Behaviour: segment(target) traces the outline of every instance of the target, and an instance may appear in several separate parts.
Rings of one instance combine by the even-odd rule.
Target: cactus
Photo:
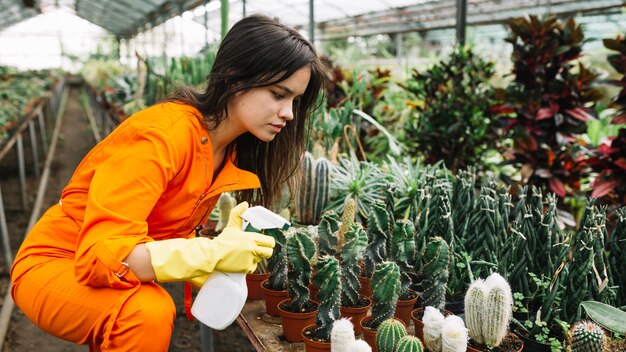
[[[287,269],[286,246],[286,236],[285,231],[278,229],[271,229],[264,232],[275,239],[275,245],[272,256],[267,260],[267,268],[270,273],[268,280],[268,287],[269,289],[278,291],[285,290],[287,286]]]
[[[398,220],[395,225],[393,235],[391,241],[391,256],[399,266],[401,277],[401,289],[400,291],[401,297],[407,297],[409,293],[409,288],[411,281],[410,272],[412,268],[410,264],[415,256],[415,242],[414,238],[415,230],[413,223],[406,220]]]
[[[345,201],[341,218],[341,224],[338,231],[336,244],[337,248],[336,250],[337,252],[341,251],[341,247],[345,244],[345,233],[355,221],[356,211],[356,201],[352,197],[348,197]]]
[[[423,325],[424,323],[423,332],[424,344],[428,351],[433,352],[442,352],[442,343],[441,338],[442,332],[442,328],[444,321],[444,317],[442,313],[437,309],[433,307],[427,306],[424,310],[424,314],[422,319]]]
[[[419,339],[413,336],[407,335],[400,339],[397,344],[395,352],[423,352],[424,347]]]
[[[360,270],[359,263],[363,257],[363,253],[367,245],[367,235],[359,223],[354,223],[345,234],[345,243],[340,252],[341,260],[341,276],[342,282],[341,305],[345,307],[358,307],[360,299],[360,284],[358,277]]]
[[[513,301],[510,287],[506,280],[496,273],[492,273],[485,281],[477,280],[470,285],[465,297],[465,318],[469,332],[470,337],[479,344],[484,344],[492,348],[499,346],[502,342],[508,331],[512,310]]]
[[[313,283],[320,289],[317,297],[320,303],[318,312],[316,318],[316,323],[317,327],[315,331],[316,336],[327,341],[330,340],[333,323],[339,318],[340,312],[341,278],[339,264],[338,260],[333,256],[328,255],[319,258],[316,264],[316,273],[313,279]]]
[[[371,352],[372,350],[370,346],[363,340],[356,340],[349,345],[345,351],[348,352]]]
[[[288,283],[288,293],[291,300],[286,308],[292,312],[301,312],[305,309],[305,305],[309,302],[309,287],[311,272],[312,270],[310,261],[313,257],[315,253],[315,245],[313,241],[306,230],[298,229],[294,235],[287,237],[287,243],[288,275],[287,273]]]
[[[319,256],[328,255],[335,255],[336,251],[337,243],[337,233],[339,229],[339,217],[336,212],[331,210],[324,213],[321,218],[319,224],[317,228],[318,232],[318,238]]]
[[[386,320],[381,323],[377,330],[376,337],[376,344],[378,352],[395,352],[397,343],[400,339],[407,335],[407,332],[404,324],[400,321],[392,318]]]
[[[324,209],[327,205],[330,199],[330,177],[332,165],[327,159],[323,158],[314,159],[312,155],[306,152],[302,162],[300,192],[296,200],[296,205],[298,220],[301,224],[316,225]]]
[[[330,341],[331,339],[331,352],[343,352],[347,351],[349,345],[350,345],[355,341],[354,328],[353,324],[351,323],[349,319],[343,318],[334,321],[332,327]]]
[[[442,346],[442,351],[449,352],[464,352],[467,350],[468,332],[463,320],[458,316],[453,315],[445,318],[443,324],[441,332]]]
[[[618,286],[618,292],[626,292],[626,207],[622,207],[616,211],[616,224],[611,236],[607,242],[607,247],[609,251],[609,263],[608,267],[611,268],[614,284]],[[617,296],[617,306],[626,306],[626,295],[622,294]]]
[[[365,255],[365,277],[372,277],[373,272],[377,264],[383,261],[387,260],[388,250],[389,235],[392,229],[389,220],[390,218],[385,206],[385,203],[381,201],[376,201],[370,209],[370,212],[368,216],[368,226],[367,230],[368,240],[368,246]]]
[[[442,237],[435,237],[430,240],[426,247],[422,257],[422,267],[421,272],[424,277],[423,284],[424,290],[423,295],[424,301],[423,306],[431,306],[443,311],[445,304],[445,299],[446,287],[449,273],[448,269],[450,261],[450,254],[448,245]]]
[[[218,210],[219,208],[219,219],[216,225],[215,230],[220,232],[228,223],[230,213],[236,204],[236,200],[230,193],[226,192],[222,193],[218,200],[217,205]]]
[[[398,266],[393,262],[385,261],[378,264],[372,278],[373,299],[374,303],[372,307],[372,318],[370,328],[374,330],[385,320],[392,318],[394,315],[397,302],[400,292],[400,275]]]
[[[602,352],[604,351],[607,339],[603,329],[595,323],[588,321],[582,321],[575,324],[570,328],[569,339],[570,352]]]
[[[472,259],[479,261],[479,260],[497,265],[498,261],[497,255],[502,244],[497,235],[499,230],[496,228],[497,220],[497,211],[498,203],[496,191],[492,188],[482,186],[476,207],[470,218],[468,226],[471,231],[465,238],[465,246],[468,252],[472,254]],[[473,272],[478,276],[484,276],[488,275],[491,269],[486,266],[478,266]]]

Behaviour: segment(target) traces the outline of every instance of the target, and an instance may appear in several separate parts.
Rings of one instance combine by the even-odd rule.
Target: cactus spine
[[[349,319],[343,318],[334,321],[333,326],[331,332],[331,352],[343,352],[347,351],[349,345],[350,345],[355,341],[354,328],[353,324],[351,323]]]
[[[270,273],[268,280],[269,282],[269,289],[280,291],[285,290],[287,286],[287,269],[286,246],[286,236],[284,231],[279,229],[271,229],[264,232],[275,239],[275,245],[272,256],[267,260],[267,268]]]
[[[442,340],[441,342],[442,327],[444,323],[444,317],[442,313],[437,309],[433,307],[427,306],[424,310],[424,314],[422,320],[424,325],[423,330],[424,346],[431,352],[442,352]]]
[[[313,225],[317,223],[330,198],[330,177],[332,164],[327,159],[323,158],[314,159],[313,155],[307,152],[303,158],[301,171],[302,173],[300,189],[301,191],[296,200],[296,206],[299,222],[302,224]]]
[[[356,202],[354,198],[348,197],[344,204],[343,211],[341,219],[341,224],[337,236],[337,240],[336,244],[337,248],[337,252],[341,251],[341,247],[343,246],[346,241],[344,237],[346,232],[355,221],[356,211]]]
[[[335,255],[336,251],[337,241],[337,233],[339,229],[339,217],[336,212],[331,210],[324,213],[321,218],[318,227],[318,238],[319,256],[328,255]]]
[[[606,344],[606,336],[602,328],[598,325],[589,321],[582,321],[575,324],[570,328],[569,343],[571,352],[603,352]]]
[[[391,241],[391,256],[399,266],[401,277],[401,288],[400,293],[403,298],[409,295],[409,287],[411,283],[411,278],[409,274],[412,269],[410,263],[415,256],[415,251],[416,251],[414,238],[415,230],[413,223],[407,220],[398,220],[395,225],[393,235]]]
[[[425,289],[423,295],[424,301],[423,306],[431,306],[443,311],[445,304],[445,297],[446,289],[449,273],[448,269],[450,261],[450,255],[448,245],[444,239],[440,237],[433,237],[426,246],[422,259],[422,275],[424,276],[423,285]]]
[[[376,344],[378,351],[383,352],[395,352],[397,343],[400,339],[407,335],[406,329],[404,325],[401,321],[392,318],[386,320],[381,323],[377,330],[376,337]]]
[[[295,234],[287,238],[288,278],[288,293],[291,300],[287,308],[292,312],[302,312],[306,304],[309,300],[309,287],[311,272],[312,271],[310,260],[315,254],[315,245],[313,241],[305,230],[298,229]]]
[[[449,352],[465,352],[467,349],[468,332],[462,319],[458,316],[453,315],[445,318],[443,324],[441,332],[442,346],[442,351]]]
[[[395,352],[423,352],[424,348],[421,342],[418,338],[413,336],[407,335],[400,339],[397,344]]]
[[[363,253],[367,245],[367,235],[359,223],[354,223],[345,234],[345,243],[340,252],[341,260],[341,276],[342,282],[341,305],[345,307],[356,307],[359,305],[360,291],[361,286],[358,277],[360,270],[359,263],[363,257]]]
[[[339,264],[338,260],[333,256],[328,255],[319,258],[316,267],[317,272],[313,279],[313,283],[320,288],[318,295],[318,299],[320,304],[316,319],[317,328],[315,332],[317,337],[326,340],[330,340],[333,323],[339,318],[340,314],[341,278]]]
[[[499,346],[507,333],[512,311],[512,306],[513,302],[511,290],[509,285],[503,277],[496,273],[492,273],[486,280],[482,282],[478,280],[471,284],[465,296],[465,316],[470,336],[476,342],[493,348]]]
[[[393,317],[395,312],[395,309],[400,292],[400,275],[398,266],[395,262],[384,261],[377,265],[372,278],[372,286],[374,303],[372,307],[372,318],[370,328],[375,330],[384,321]]]
[[[388,247],[390,228],[389,216],[384,202],[380,201],[377,201],[372,204],[368,218],[368,225],[367,232],[369,243],[365,255],[365,276],[372,277],[373,272],[377,264],[387,259],[388,253],[387,251]]]

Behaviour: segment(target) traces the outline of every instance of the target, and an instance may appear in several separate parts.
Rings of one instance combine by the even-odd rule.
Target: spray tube
[[[245,278],[246,274],[240,273],[226,273],[215,271],[209,277],[198,293],[192,305],[191,310],[192,315],[201,322],[211,328],[218,330],[222,330],[229,326],[237,317],[243,308],[247,297],[247,287]],[[243,220],[242,230],[249,232],[255,232],[259,233],[264,230],[277,228],[285,230],[291,225],[287,220],[260,205],[246,209],[241,216]]]

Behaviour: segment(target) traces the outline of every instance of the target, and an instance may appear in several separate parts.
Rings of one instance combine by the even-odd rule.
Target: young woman
[[[232,210],[230,223],[215,240],[194,236],[194,229],[205,221],[222,192],[237,192],[242,200],[269,206],[279,199],[281,187],[294,172],[304,149],[306,120],[316,101],[323,79],[320,63],[314,47],[297,32],[269,18],[257,15],[245,18],[234,25],[222,42],[204,92],[182,90],[166,101],[131,116],[88,153],[63,191],[60,201],[45,213],[22,244],[11,271],[13,298],[18,307],[37,325],[50,334],[80,344],[88,344],[92,351],[168,351],[176,309],[171,298],[155,281],[188,281],[199,287],[212,271],[251,273],[260,259],[271,255],[274,242],[271,237],[242,232],[240,215],[248,206],[245,201]]]

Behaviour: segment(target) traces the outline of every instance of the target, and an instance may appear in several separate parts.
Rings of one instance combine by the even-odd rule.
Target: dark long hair
[[[254,88],[274,85],[284,80],[303,67],[311,68],[311,76],[307,87],[303,95],[293,106],[294,119],[270,142],[263,142],[250,133],[245,133],[235,140],[227,152],[237,149],[237,166],[254,173],[259,177],[261,184],[261,191],[250,190],[240,192],[237,198],[253,203],[258,203],[270,208],[280,200],[282,187],[286,182],[291,186],[291,177],[297,169],[301,157],[305,150],[305,137],[308,125],[307,120],[310,113],[314,110],[318,95],[323,86],[324,75],[322,65],[314,47],[295,30],[286,26],[271,18],[261,15],[252,15],[237,22],[226,35],[219,47],[214,64],[208,77],[208,86],[204,92],[198,92],[189,88],[181,89],[166,100],[186,103],[195,107],[200,111],[208,129],[214,129],[221,124],[228,115],[227,104],[236,94]]]

